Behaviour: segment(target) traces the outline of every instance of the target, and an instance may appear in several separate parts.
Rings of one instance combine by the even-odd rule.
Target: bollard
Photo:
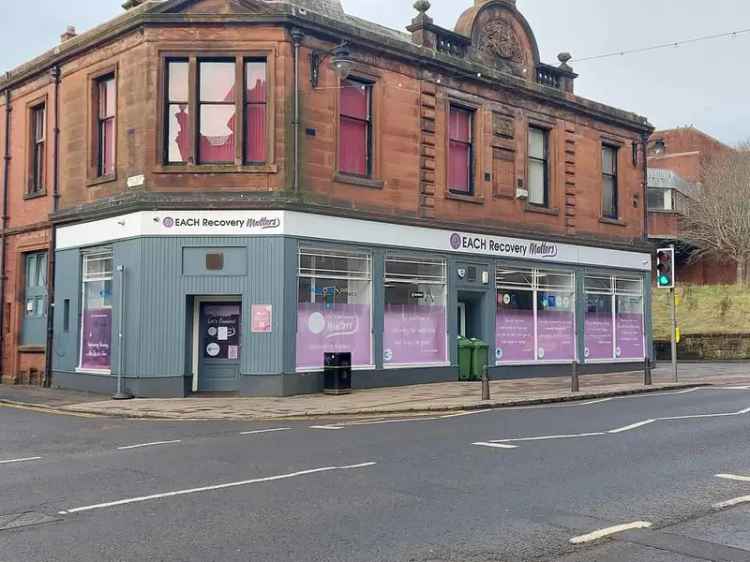
[[[578,372],[578,365],[576,360],[572,364],[571,393],[578,393],[580,390],[580,386]]]
[[[653,383],[652,378],[651,365],[648,356],[644,361],[644,386],[651,386]]]
[[[491,399],[490,394],[489,373],[488,375],[489,366],[485,366],[483,370],[482,379],[482,400],[487,401]]]

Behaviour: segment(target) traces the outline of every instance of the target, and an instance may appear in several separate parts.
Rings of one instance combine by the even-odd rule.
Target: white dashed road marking
[[[653,423],[658,421],[654,419],[650,419],[636,423],[623,427],[616,429],[606,432],[612,434],[617,434],[633,430]]]
[[[615,398],[609,397],[611,398],[606,398],[590,401],[577,404],[577,405],[582,406],[587,406],[594,405],[611,401]]]
[[[556,435],[532,437],[498,440],[492,440],[491,443],[502,443],[525,442],[568,439],[591,437],[606,435],[604,432],[596,432],[594,433],[571,434],[567,435]]]
[[[271,433],[291,430],[293,428],[275,428],[271,429],[267,429],[250,431],[240,433],[240,435],[251,435],[267,433]]]
[[[492,448],[509,449],[514,449],[518,448],[517,446],[504,443],[482,442],[476,442],[472,445]]]
[[[330,425],[320,425],[318,426],[310,426],[310,429],[329,430],[339,430],[344,429],[344,428],[340,426]]]
[[[723,479],[742,482],[750,482],[750,477],[730,474],[716,474],[715,476],[718,478]]]
[[[0,465],[4,464],[8,464],[26,462],[38,460],[42,459],[42,457],[30,457],[26,458],[20,458],[16,459],[4,460],[0,461]]]
[[[570,543],[576,545],[589,543],[609,536],[631,530],[648,528],[652,527],[652,523],[644,521],[638,521],[632,523],[624,524],[598,530],[585,535],[574,537],[570,539]]]
[[[117,450],[127,450],[147,447],[163,445],[181,443],[181,440],[172,440],[170,441],[165,441],[145,443],[119,447],[118,446]]]
[[[713,510],[721,510],[729,508],[734,507],[741,504],[750,503],[750,496],[745,496],[722,502],[713,505]]]
[[[325,467],[272,476],[228,483],[175,491],[125,499],[104,503],[74,508],[57,512],[61,515],[76,513],[154,500],[205,492],[225,489],[294,478],[300,477],[312,474],[336,471],[352,470],[374,466],[376,462],[368,462],[354,465]]]

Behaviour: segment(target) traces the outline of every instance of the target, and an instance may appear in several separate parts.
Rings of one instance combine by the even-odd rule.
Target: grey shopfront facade
[[[127,390],[140,397],[174,397],[206,392],[229,392],[255,396],[283,396],[321,391],[323,355],[328,326],[317,325],[345,307],[346,315],[336,319],[336,351],[357,345],[353,387],[371,388],[458,380],[456,341],[460,333],[489,342],[492,378],[514,378],[567,375],[574,360],[580,362],[580,372],[606,372],[640,367],[644,357],[619,358],[614,350],[610,360],[591,360],[584,332],[589,325],[587,290],[599,280],[599,301],[618,303],[617,286],[642,288],[627,298],[640,303],[643,329],[643,352],[652,348],[650,329],[650,255],[621,252],[609,263],[577,263],[560,249],[564,262],[557,261],[557,246],[543,242],[511,240],[501,248],[502,240],[437,230],[284,212],[182,212],[176,213],[143,212],[58,229],[59,247],[56,256],[53,386],[108,393],[114,391],[117,375],[122,374]],[[501,303],[520,307],[516,301],[527,302],[536,316],[538,307],[562,308],[563,300],[572,320],[572,353],[560,359],[540,357],[535,317],[533,358],[505,360],[513,354],[496,343]],[[569,303],[564,288],[544,288],[550,278],[570,283]],[[606,278],[611,280],[612,295],[606,292]],[[571,250],[571,257],[589,250]],[[530,326],[519,322],[521,332]]]

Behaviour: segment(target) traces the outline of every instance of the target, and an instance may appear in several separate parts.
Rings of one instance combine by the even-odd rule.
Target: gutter
[[[294,49],[294,107],[293,126],[294,142],[293,171],[294,175],[293,180],[293,190],[295,194],[299,193],[300,187],[300,86],[300,52],[301,42],[304,35],[301,31],[295,28],[291,32]]]
[[[8,207],[9,175],[11,159],[10,142],[10,136],[11,130],[10,123],[12,110],[11,103],[11,90],[6,88],[5,95],[5,129],[4,138],[5,150],[3,168],[2,205],[2,216],[0,219],[0,226],[1,230],[0,235],[0,384],[2,381],[2,377],[4,370],[3,360],[4,356],[6,327],[5,324],[5,306],[6,301],[5,297],[6,261],[6,235],[8,220],[7,205]]]
[[[55,286],[55,263],[56,241],[56,227],[50,223],[50,237],[48,253],[47,298],[47,332],[44,375],[43,380],[43,387],[50,388],[52,379],[52,362],[54,338]],[[59,207],[59,138],[60,134],[59,119],[61,70],[59,66],[53,66],[50,73],[54,82],[54,106],[55,124],[53,134],[53,182],[51,215],[55,215]]]

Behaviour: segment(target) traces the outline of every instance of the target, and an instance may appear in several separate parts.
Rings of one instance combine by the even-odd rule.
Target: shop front
[[[650,345],[647,288],[651,263],[650,254],[537,240],[514,239],[284,211],[183,211],[175,212],[141,212],[58,228],[55,333],[54,385],[109,393],[121,372],[130,391],[140,396],[183,396],[191,393],[230,392],[251,395],[287,395],[320,391],[324,352],[351,352],[355,389],[457,380],[457,336],[481,339],[489,344],[492,377],[566,376],[571,362],[578,361],[584,370],[605,372],[642,362]]]

